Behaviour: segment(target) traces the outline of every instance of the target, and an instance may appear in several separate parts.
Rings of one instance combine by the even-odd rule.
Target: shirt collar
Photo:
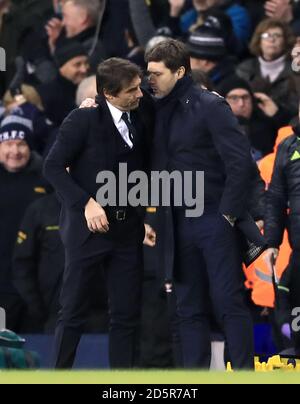
[[[114,122],[115,124],[119,124],[120,120],[122,119],[122,116],[124,112],[120,110],[114,106],[109,102],[106,99],[106,102],[110,111],[111,114]],[[129,114],[127,112],[127,114],[129,118]]]

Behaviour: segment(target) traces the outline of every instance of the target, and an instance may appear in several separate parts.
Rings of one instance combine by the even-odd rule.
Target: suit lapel
[[[139,142],[141,141],[141,135],[143,132],[143,124],[141,120],[139,112],[136,109],[135,111],[131,111],[130,115],[132,124],[135,128],[136,132],[135,138],[133,140],[134,146]]]
[[[117,158],[117,150],[116,135],[120,135],[115,126],[111,115],[105,100],[104,97],[97,96],[97,101],[99,105],[98,109],[99,111],[99,131],[101,135],[99,139],[101,143],[100,147],[105,148],[106,164],[107,169],[112,171],[114,169],[114,165]]]

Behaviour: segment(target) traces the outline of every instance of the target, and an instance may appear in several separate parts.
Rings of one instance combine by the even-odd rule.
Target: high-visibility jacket
[[[249,267],[244,269],[245,274],[247,279],[246,286],[248,289],[252,289],[252,293],[251,295],[253,303],[256,305],[264,307],[274,308],[275,298],[272,275],[269,270],[264,260],[264,253]],[[275,269],[276,271],[276,276],[280,279],[283,273],[288,266],[291,250],[288,240],[287,232],[285,231],[282,246],[281,244],[279,255],[277,260]]]
[[[274,308],[275,296],[272,276],[264,260],[264,255],[261,255],[249,268],[243,268],[247,279],[246,286],[248,289],[252,289],[252,299],[255,304],[264,307]],[[278,135],[273,153],[269,154],[260,161],[258,165],[262,177],[268,187],[271,181],[278,145],[287,137],[293,134],[293,129],[289,126],[280,129]],[[282,243],[276,265],[276,276],[280,279],[288,264],[291,252],[290,244],[289,244],[287,231],[285,231]]]
[[[258,165],[261,175],[267,186],[270,184],[272,177],[273,170],[277,151],[277,149],[280,143],[286,138],[292,135],[293,134],[293,130],[291,126],[286,126],[288,127],[284,127],[279,130],[274,149],[274,152],[264,157],[258,164]]]

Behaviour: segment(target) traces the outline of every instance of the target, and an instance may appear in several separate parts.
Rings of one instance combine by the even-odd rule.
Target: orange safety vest
[[[264,255],[261,255],[252,265],[247,268],[243,269],[247,279],[245,284],[248,289],[252,289],[252,293],[251,295],[253,303],[256,305],[264,307],[274,308],[275,297],[272,276],[264,260]],[[286,231],[285,231],[282,245],[280,246],[280,250],[275,269],[277,277],[280,278],[287,267],[291,253],[291,249],[288,240],[288,236]]]
[[[293,130],[291,126],[286,126],[288,127],[284,127],[279,130],[274,149],[274,152],[264,157],[258,164],[261,176],[267,185],[267,189],[271,181],[277,150],[280,143],[285,139],[293,134]]]
[[[255,305],[265,307],[274,308],[275,297],[272,277],[262,255],[250,266],[244,269],[245,274],[247,279],[245,284],[248,289],[252,289],[252,299]],[[293,134],[292,128],[289,126],[280,129],[277,138],[275,148],[273,153],[268,155],[261,160],[258,165],[262,177],[268,187],[271,181],[278,146],[284,139]],[[288,264],[291,253],[291,249],[289,244],[287,231],[285,231],[282,245],[280,246],[280,250],[276,265],[276,276],[280,279]]]

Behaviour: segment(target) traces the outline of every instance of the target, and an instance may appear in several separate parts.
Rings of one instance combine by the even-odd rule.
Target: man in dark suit
[[[247,190],[252,170],[250,148],[244,136],[240,134],[237,121],[225,100],[217,95],[195,87],[190,76],[190,65],[189,54],[184,44],[171,39],[160,43],[146,54],[150,84],[157,98],[156,127],[153,141],[154,149],[152,169],[171,172],[177,170],[182,173],[189,171],[195,174],[197,170],[204,172],[204,214],[199,217],[186,217],[185,211],[188,207],[159,208],[163,231],[159,235],[164,254],[164,262],[167,279],[174,279],[184,366],[190,368],[209,368],[211,339],[209,322],[212,303],[215,315],[226,337],[230,359],[235,368],[253,368],[253,346],[251,317],[243,301],[242,284],[242,259],[235,228],[236,222],[245,214],[247,203]],[[197,186],[194,174],[193,189]]]
[[[119,164],[126,163],[128,172],[147,169],[147,155],[151,133],[151,115],[145,101],[141,101],[143,95],[140,88],[141,80],[141,72],[137,66],[125,60],[113,58],[100,64],[97,70],[97,108],[87,108],[74,110],[64,121],[57,139],[46,160],[45,167],[45,175],[54,187],[62,203],[61,224],[61,233],[66,252],[66,263],[61,298],[62,307],[56,331],[56,368],[68,368],[72,366],[76,350],[84,325],[89,302],[89,290],[94,271],[98,271],[101,264],[106,268],[110,318],[110,363],[112,368],[130,368],[136,364],[136,359],[141,302],[142,262],[142,250],[144,235],[143,219],[136,208],[130,207],[112,206],[102,207],[96,200],[97,189],[96,176],[103,171],[109,171],[115,174],[118,180]]]

